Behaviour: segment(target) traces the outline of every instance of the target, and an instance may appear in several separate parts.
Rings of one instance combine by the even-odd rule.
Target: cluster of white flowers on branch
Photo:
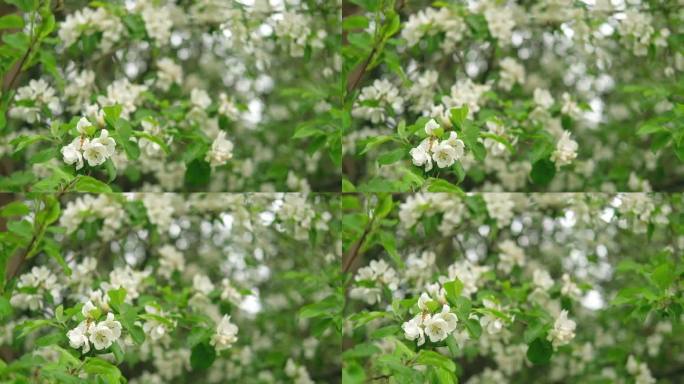
[[[458,138],[457,132],[449,131],[449,135],[447,139],[443,140],[439,140],[445,133],[443,129],[433,118],[426,123],[424,128],[425,132],[428,136],[416,147],[410,151],[414,165],[424,167],[426,172],[432,169],[434,160],[438,168],[446,168],[450,167],[464,155],[464,142]]]
[[[348,370],[359,369],[368,376],[411,377],[427,381],[438,372],[448,381],[475,383],[512,382],[523,376],[556,382],[582,381],[597,377],[612,382],[633,380],[645,384],[654,382],[650,367],[659,367],[680,341],[666,338],[682,325],[677,303],[671,310],[645,304],[655,299],[672,304],[675,280],[675,262],[680,252],[672,249],[684,245],[684,232],[678,228],[678,214],[672,215],[674,205],[681,206],[683,196],[651,194],[527,194],[501,193],[479,194],[420,193],[407,195],[383,195],[378,199],[357,196],[362,212],[373,212],[373,203],[389,212],[371,222],[371,233],[360,247],[360,263],[354,279],[349,278],[344,358]],[[628,360],[626,352],[604,361],[595,357],[616,349],[633,353]],[[349,225],[350,245],[358,240],[359,230]],[[622,276],[625,272],[640,276],[637,281]],[[642,291],[652,299],[638,297]],[[643,233],[644,225],[652,230]]]
[[[311,378],[339,367],[335,347],[338,338],[328,310],[321,312],[328,324],[327,330],[317,320],[299,314],[300,308],[337,299],[331,283],[317,283],[323,273],[338,276],[339,240],[331,235],[339,226],[334,214],[335,197],[294,194],[100,194],[96,196],[67,193],[59,197],[47,194],[1,207],[3,218],[17,216],[0,235],[0,245],[15,247],[11,258],[27,256],[13,278],[11,271],[2,315],[9,318],[0,328],[0,343],[25,358],[8,360],[12,373],[0,372],[0,379],[31,377],[49,380],[55,372],[61,377],[148,383],[186,381],[191,377],[201,377],[209,383],[295,380],[312,384]],[[17,230],[34,231],[28,220],[35,222],[42,240],[31,242],[32,234],[15,235]],[[263,357],[276,351],[280,357],[272,361]],[[293,274],[302,284],[291,284]],[[277,330],[267,324],[278,321]],[[297,252],[306,249],[305,258]],[[36,363],[21,365],[28,359]]]

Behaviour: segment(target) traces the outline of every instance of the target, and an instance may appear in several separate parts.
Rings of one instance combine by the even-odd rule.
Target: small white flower
[[[440,125],[434,120],[436,119],[431,119],[425,124],[424,128],[427,135],[432,136],[434,135],[435,130],[439,129]]]
[[[86,321],[83,321],[75,328],[67,332],[67,336],[69,339],[69,343],[72,348],[77,349],[82,348],[82,353],[88,353],[90,350],[90,346],[87,335],[88,331],[88,325]]]
[[[480,318],[480,325],[486,330],[488,334],[492,335],[497,334],[503,330],[504,326],[503,320],[498,317],[488,313]],[[484,299],[483,302],[484,307],[497,310],[501,310],[500,306],[492,301],[488,299]]]
[[[552,154],[551,159],[556,165],[556,167],[560,167],[564,165],[570,164],[577,156],[578,144],[576,141],[572,140],[568,131],[563,131],[561,138],[558,140],[555,151]]]
[[[93,126],[93,124],[85,117],[81,117],[76,126],[77,131],[82,135],[86,134],[86,129]]]
[[[444,168],[452,166],[456,161],[459,156],[457,150],[453,147],[446,141],[442,141],[433,148],[433,153],[432,158],[437,164],[438,168]]]
[[[542,108],[548,109],[553,105],[554,101],[552,96],[549,91],[545,89],[537,88],[534,92],[534,100],[537,105]]]
[[[432,301],[431,297],[426,293],[424,291],[419,298],[417,304],[420,310],[423,311],[428,311],[429,309],[427,306],[427,302]]]
[[[97,309],[95,305],[91,302],[93,301],[88,300],[83,306],[81,311],[84,317],[89,318],[87,317],[91,317],[91,312],[96,309]]]
[[[160,70],[156,73],[158,77],[156,85],[163,90],[168,90],[173,83],[180,84],[182,83],[183,75],[182,67],[169,58],[163,58],[157,61],[157,66]]]
[[[237,340],[238,327],[234,324],[230,322],[230,316],[224,315],[217,327],[216,334],[212,337],[211,341],[211,345],[215,347],[217,351],[221,351],[230,348]]]
[[[439,318],[443,320],[447,323],[447,333],[451,333],[456,329],[458,320],[455,314],[450,311],[450,307],[445,304],[442,308],[441,312],[433,316],[433,318]]]
[[[547,290],[553,286],[554,282],[550,275],[546,270],[540,269],[536,269],[533,273],[533,281],[536,286],[545,290]]]
[[[106,319],[97,325],[101,325],[105,326],[111,330],[113,337],[114,340],[118,339],[121,335],[121,331],[122,327],[120,322],[115,320],[114,315],[113,313],[109,312],[107,315]]]
[[[82,145],[88,142],[88,139],[81,139],[80,137],[76,137],[69,145],[62,147],[61,152],[65,163],[70,165],[75,164],[77,170],[81,169],[84,164],[82,150],[81,152]]]
[[[205,109],[210,106],[212,101],[210,97],[206,91],[202,89],[196,88],[191,91],[191,103],[196,107],[201,109]]]
[[[462,140],[458,139],[457,133],[455,131],[451,131],[449,137],[445,142],[456,150],[456,160],[457,160],[463,157],[465,148],[464,142]]]
[[[559,346],[567,344],[575,337],[575,333],[576,323],[568,318],[568,310],[562,310],[559,317],[555,321],[553,329],[549,332],[548,339],[555,346]]]
[[[149,335],[152,340],[159,340],[165,336],[168,332],[167,331],[168,325],[154,319],[150,320],[146,320],[143,326],[143,330],[145,334]],[[156,307],[151,305],[146,305],[144,310],[148,313],[163,317],[167,315],[162,311]]]
[[[102,164],[106,161],[107,157],[108,151],[107,147],[99,142],[90,141],[84,144],[83,149],[83,157],[88,163],[92,167],[97,166]]]
[[[425,170],[426,172],[431,170],[433,166],[432,163],[432,158],[430,154],[428,149],[429,145],[429,139],[424,139],[419,145],[419,146],[412,149],[409,152],[412,157],[412,161],[414,165],[419,166],[425,166]]]
[[[217,166],[225,164],[228,160],[232,159],[233,155],[233,150],[234,146],[232,142],[226,138],[226,132],[220,131],[215,139],[212,144],[211,150],[207,152],[206,156],[206,160],[210,162],[211,166]]]
[[[582,293],[581,289],[575,284],[567,273],[562,275],[563,284],[561,288],[561,295],[567,296],[576,300],[579,299]]]
[[[198,274],[194,276],[193,281],[193,288],[197,291],[206,295],[210,294],[214,289],[214,285],[210,279],[205,275]]]
[[[91,328],[89,340],[93,343],[93,345],[96,350],[100,350],[105,349],[112,345],[115,339],[114,332],[103,322],[101,322]]]
[[[109,157],[113,156],[115,153],[115,149],[116,143],[113,138],[109,137],[107,129],[102,129],[98,138],[92,140],[91,143],[98,143],[103,145],[106,149],[106,156]]]
[[[424,330],[422,324],[422,316],[423,315],[419,314],[410,320],[402,324],[402,328],[405,333],[405,338],[409,340],[417,340],[417,345],[420,346],[425,343],[425,335]]]
[[[425,333],[432,342],[438,342],[443,340],[447,338],[448,334],[449,325],[445,319],[441,317],[435,316],[427,316],[424,322]]]
[[[632,375],[634,375],[638,374],[639,366],[637,360],[635,359],[633,355],[630,355],[627,362],[626,367],[627,371]]]
[[[497,317],[488,314],[480,318],[480,325],[486,330],[488,334],[492,335],[497,334],[503,329],[504,325],[502,320]]]

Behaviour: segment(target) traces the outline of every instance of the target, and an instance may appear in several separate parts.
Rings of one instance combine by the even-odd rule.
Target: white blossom
[[[419,167],[424,166],[426,172],[430,171],[433,167],[432,158],[430,151],[430,147],[432,140],[428,138],[422,141],[417,147],[410,149],[409,154],[411,155],[413,164]]]
[[[561,137],[557,142],[555,151],[551,154],[551,160],[555,163],[557,168],[571,163],[577,156],[578,143],[570,138],[570,132],[564,130]]]
[[[533,283],[538,287],[544,290],[550,289],[554,284],[554,282],[547,270],[539,269],[535,269],[533,273]]]
[[[224,315],[217,327],[216,332],[212,337],[211,343],[219,352],[226,349],[229,349],[237,340],[238,327],[234,324],[230,322],[230,316]]]
[[[234,146],[231,140],[226,139],[226,131],[220,131],[215,139],[212,144],[211,149],[207,152],[206,159],[213,167],[225,164],[228,160],[232,159],[233,155],[233,148]]]
[[[575,337],[575,333],[576,323],[568,318],[568,310],[562,310],[559,316],[554,323],[553,328],[549,332],[548,336],[548,340],[551,341],[554,346],[560,346],[568,344]]]
[[[536,104],[540,107],[545,109],[549,109],[553,105],[554,101],[553,97],[548,90],[540,88],[536,88],[534,91],[534,100]]]

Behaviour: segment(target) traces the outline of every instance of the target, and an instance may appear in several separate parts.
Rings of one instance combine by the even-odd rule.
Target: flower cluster
[[[513,382],[524,376],[539,381],[578,382],[599,378],[606,381],[652,383],[654,377],[669,372],[659,364],[678,352],[679,339],[671,333],[681,328],[678,314],[671,318],[668,303],[679,302],[674,275],[664,271],[675,268],[676,255],[671,247],[684,245],[684,235],[671,211],[673,204],[681,204],[682,196],[650,194],[518,194],[496,193],[479,194],[419,193],[376,200],[359,195],[356,202],[346,201],[353,219],[345,232],[348,250],[358,241],[364,222],[357,218],[366,212],[371,233],[356,255],[359,260],[371,260],[358,266],[356,275],[392,269],[393,287],[355,279],[346,292],[354,299],[353,293],[368,288],[381,288],[371,300],[350,300],[345,307],[345,367],[354,367],[369,377],[384,375],[394,378],[412,377],[427,382],[438,372],[457,381],[472,383]],[[630,352],[605,361],[596,357],[616,349]],[[372,217],[373,207],[392,207],[381,219]],[[644,223],[652,229],[650,235],[640,231]],[[664,308],[647,304],[660,299]],[[447,368],[468,365],[467,371]],[[455,229],[442,231],[443,222]],[[652,241],[640,243],[649,235]]]
[[[85,318],[78,326],[67,332],[70,346],[75,349],[80,349],[83,354],[88,353],[91,348],[91,342],[94,349],[100,351],[108,348],[117,341],[121,336],[122,327],[120,322],[116,320],[113,313],[109,312],[104,320],[97,321],[100,316],[100,309],[96,307],[90,300],[82,306],[82,313]]]
[[[22,359],[8,359],[12,373],[0,372],[0,379],[48,380],[54,375],[102,380],[117,378],[135,383],[183,382],[198,376],[206,383],[280,381],[312,382],[312,378],[339,368],[338,331],[332,321],[333,311],[321,311],[318,318],[307,317],[305,308],[338,301],[333,282],[339,280],[340,241],[332,235],[340,230],[333,210],[338,204],[333,197],[293,194],[159,194],[155,193],[82,195],[66,193],[58,198],[47,193],[28,200],[17,200],[0,210],[13,218],[0,238],[1,246],[18,246],[16,255],[32,254],[16,272],[14,264],[8,269],[7,320],[0,329],[0,341]],[[32,234],[15,235],[18,227],[32,232],[35,221],[37,231],[42,231],[41,240],[31,244]],[[391,281],[391,273],[379,265],[375,271]],[[280,357],[272,361],[264,357],[276,352]],[[289,257],[307,248],[306,256]],[[292,284],[293,279],[300,279],[302,284]]]
[[[410,153],[414,165],[424,167],[426,171],[430,171],[433,167],[433,159],[438,168],[446,168],[450,167],[464,155],[464,142],[458,138],[456,131],[450,131],[447,139],[443,140],[438,139],[444,135],[444,129],[432,118],[425,124],[424,128],[425,132],[428,136],[416,147],[411,149]]]
[[[72,142],[61,149],[62,156],[65,163],[70,165],[74,164],[77,170],[81,169],[84,165],[84,159],[90,167],[95,167],[104,163],[116,153],[115,149],[116,143],[114,139],[110,137],[108,132],[105,128],[99,131],[99,137],[90,139],[92,138],[87,137],[88,132],[92,131],[94,127],[87,118],[83,117],[78,121],[76,128],[81,135],[75,138]]]
[[[457,3],[420,1],[397,10],[385,3],[373,6],[363,3],[346,15],[348,49],[343,51],[347,65],[345,103],[352,120],[344,128],[343,156],[345,177],[357,191],[382,192],[391,184],[393,191],[408,192],[423,189],[459,188],[469,191],[495,192],[500,191],[645,191],[667,189],[667,180],[682,180],[684,168],[669,163],[681,164],[681,143],[676,138],[676,96],[680,92],[672,80],[684,67],[679,42],[673,32],[683,21],[675,6],[632,3],[547,1],[524,5],[513,2],[483,0]],[[454,125],[466,148],[456,167],[432,172],[432,151],[440,142],[420,142],[425,117],[434,119],[446,132]],[[464,118],[453,119],[452,110],[468,107]],[[449,164],[454,155],[440,148],[443,164]],[[398,152],[413,147],[412,157],[399,157]],[[617,170],[625,165],[630,172]]]
[[[424,345],[426,337],[433,343],[439,342],[445,340],[450,334],[456,330],[458,320],[455,314],[451,313],[448,305],[444,305],[439,313],[434,314],[426,313],[420,313],[402,325],[402,328],[405,334],[406,339],[411,340],[416,340],[418,346]],[[425,306],[421,310],[428,310]]]

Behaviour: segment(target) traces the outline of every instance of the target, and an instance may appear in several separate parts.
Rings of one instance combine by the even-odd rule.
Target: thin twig
[[[346,263],[343,267],[343,272],[347,273],[360,253],[360,249],[368,235],[371,232],[375,218],[377,216],[373,215],[367,225],[361,237],[354,243],[352,247],[345,256]]]

